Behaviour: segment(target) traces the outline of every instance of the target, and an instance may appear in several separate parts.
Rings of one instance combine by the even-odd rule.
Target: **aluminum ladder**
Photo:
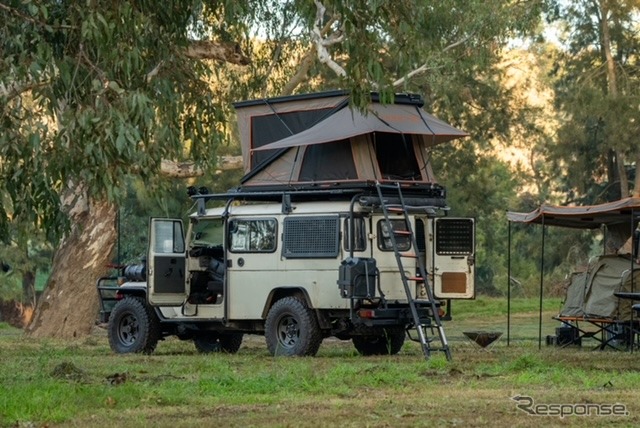
[[[413,320],[413,326],[417,332],[418,338],[413,338],[409,335],[411,339],[420,343],[426,360],[431,356],[432,351],[442,351],[449,362],[452,358],[450,350],[439,313],[439,302],[435,300],[433,291],[430,285],[423,258],[419,256],[416,236],[413,229],[409,215],[411,208],[406,206],[400,183],[390,184],[384,184],[377,182],[376,187],[382,210],[400,274]],[[394,231],[389,213],[402,213],[405,224],[405,230]],[[414,252],[404,252],[398,249],[396,236],[402,236],[410,238],[411,248]],[[402,259],[410,259],[416,261],[418,276],[408,276]],[[426,306],[429,310],[433,319],[433,323],[425,324],[420,320],[419,310]],[[411,287],[412,282],[420,286],[427,300],[414,298],[415,287]],[[440,344],[437,348],[431,347],[435,337],[428,337],[427,328],[433,332],[435,327]],[[392,198],[398,199],[399,203],[388,201]],[[390,195],[384,190],[393,191],[394,195]],[[413,265],[409,271],[414,270]]]

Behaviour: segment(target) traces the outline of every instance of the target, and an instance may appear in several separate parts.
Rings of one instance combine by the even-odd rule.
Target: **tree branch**
[[[164,61],[160,61],[148,74],[147,72],[145,79],[148,84],[158,73],[159,73],[160,69],[164,63]]]
[[[4,84],[0,82],[0,100],[2,100],[6,103],[19,96],[23,93],[45,86],[50,83],[47,81],[45,82],[33,82],[21,84],[16,83],[10,84],[5,86]]]
[[[291,95],[297,86],[298,86],[305,80],[310,69],[313,64],[314,57],[316,53],[316,49],[315,46],[311,46],[310,48],[302,59],[299,67],[295,74],[291,78],[285,85],[282,90],[282,95]]]
[[[333,60],[327,48],[328,46],[339,43],[344,39],[344,35],[341,31],[337,34],[333,34],[329,37],[325,37],[321,29],[322,24],[326,10],[323,4],[318,0],[314,0],[317,10],[316,20],[312,29],[311,36],[314,41],[318,58],[321,63],[325,64],[339,76],[344,78],[346,75],[346,70]]]
[[[429,70],[434,70],[442,67],[429,67],[428,63],[424,63],[424,64],[408,73],[401,78],[393,82],[392,86],[397,87],[402,85],[408,80],[417,75],[425,72]],[[445,53],[450,50],[467,42],[473,35],[473,32],[462,39],[447,46],[442,50],[442,53]]]
[[[223,62],[226,62],[238,65],[248,65],[251,61],[241,51],[239,45],[235,43],[224,43],[211,40],[192,40],[184,53],[188,58],[200,60],[205,59],[211,59]],[[148,83],[157,76],[165,61],[160,61],[153,69],[146,74],[145,78]]]
[[[172,178],[191,178],[204,175],[204,171],[200,167],[196,166],[195,162],[189,161],[180,162],[163,159],[161,162],[161,166],[160,171],[162,175]],[[223,156],[218,156],[216,168],[218,170],[231,170],[243,168],[243,161],[242,156],[236,156],[227,155]]]
[[[241,50],[239,44],[235,43],[231,43],[219,42],[211,40],[194,40],[190,42],[185,54],[189,59],[211,59],[238,65],[248,65],[250,62],[249,58],[244,55]]]
[[[173,178],[189,178],[203,175],[204,171],[200,168],[196,166],[195,162],[178,162],[170,160],[163,159],[161,162],[161,166],[160,171],[162,175]]]
[[[305,79],[313,63],[314,58],[316,54],[316,48],[315,43],[310,46],[308,51],[302,58],[300,65],[297,71],[285,85],[282,91],[282,95],[288,95],[292,94],[296,87],[300,85]],[[324,37],[329,31],[337,19],[337,16],[333,16],[324,26],[321,31],[321,36]]]

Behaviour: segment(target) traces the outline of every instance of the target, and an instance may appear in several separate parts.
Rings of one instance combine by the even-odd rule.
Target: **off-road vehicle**
[[[264,334],[269,352],[274,355],[316,355],[323,338],[331,336],[351,341],[362,355],[399,353],[407,336],[420,342],[427,357],[433,348],[450,354],[441,321],[450,300],[474,298],[474,219],[448,217],[444,188],[436,183],[429,164],[430,146],[465,134],[421,111],[421,101],[414,97],[399,98],[390,106],[377,105],[367,116],[346,108],[344,92],[270,100],[268,108],[263,110],[265,100],[238,104],[239,119],[244,125],[245,153],[271,152],[270,156],[255,160],[247,154],[247,172],[240,187],[224,194],[192,193],[199,206],[185,227],[181,220],[154,218],[150,222],[147,262],[122,268],[119,287],[113,285],[114,278],[99,279],[103,321],[108,320],[110,346],[116,352],[152,352],[161,338],[171,335],[194,342],[197,350],[237,352],[245,333]],[[283,125],[294,135],[280,137]],[[291,125],[306,120],[295,133]],[[382,130],[370,130],[378,122]],[[218,200],[218,207],[207,206]]]

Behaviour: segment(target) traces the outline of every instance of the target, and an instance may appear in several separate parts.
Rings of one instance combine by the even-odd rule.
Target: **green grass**
[[[80,341],[29,340],[10,327],[0,325],[0,426],[191,426],[195,425],[242,426],[495,426],[631,426],[640,424],[640,406],[636,393],[640,378],[637,353],[615,352],[592,352],[584,348],[558,349],[553,347],[537,349],[538,309],[536,300],[513,301],[512,341],[509,347],[503,338],[489,351],[481,350],[461,333],[479,328],[504,331],[506,324],[505,302],[495,299],[479,299],[474,302],[456,302],[454,320],[445,325],[455,359],[451,362],[436,354],[426,362],[417,343],[408,342],[398,355],[365,358],[358,355],[350,343],[331,339],[325,341],[315,358],[274,358],[268,355],[263,337],[249,336],[236,355],[200,355],[191,343],[171,339],[161,342],[153,355],[113,355],[102,331]],[[538,403],[623,403],[631,414],[626,417],[532,417],[517,409],[511,396],[529,395]],[[556,323],[545,320],[543,334],[553,334]],[[545,310],[545,318],[550,318],[559,307],[553,301]]]

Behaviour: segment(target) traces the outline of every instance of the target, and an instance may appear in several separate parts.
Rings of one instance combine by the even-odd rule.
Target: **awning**
[[[508,221],[522,223],[533,223],[566,227],[588,229],[593,229],[598,228],[602,225],[608,225],[629,222],[629,217],[632,213],[636,216],[640,216],[640,198],[627,198],[616,201],[597,205],[585,206],[562,206],[542,205],[537,209],[529,213],[511,212],[507,212]]]
[[[269,150],[339,141],[360,135],[376,132],[425,135],[430,146],[442,143],[469,135],[465,132],[453,127],[429,114],[417,106],[397,104],[385,105],[375,103],[368,106],[368,114],[365,115],[356,110],[352,110],[346,107],[333,114],[309,129],[272,143],[253,149],[257,150]]]

